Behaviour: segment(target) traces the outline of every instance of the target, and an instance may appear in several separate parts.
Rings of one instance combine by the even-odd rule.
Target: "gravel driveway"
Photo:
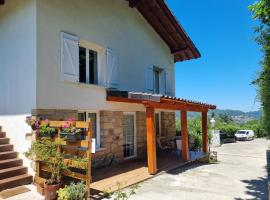
[[[218,153],[219,164],[197,165],[188,169],[176,170],[170,173],[158,176],[141,184],[136,195],[131,197],[131,200],[173,200],[177,199],[182,200],[213,200],[232,199],[236,200],[245,199],[267,199],[266,173],[265,166],[266,166],[265,151],[267,147],[267,142],[263,139],[257,139],[253,141],[225,144],[215,149]]]

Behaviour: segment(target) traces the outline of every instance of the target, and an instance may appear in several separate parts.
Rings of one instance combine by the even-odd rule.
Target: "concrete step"
[[[21,166],[16,166],[18,167],[13,167],[0,170],[0,180],[16,176],[20,175],[27,174],[28,170],[27,167]]]
[[[9,138],[0,138],[0,145],[3,144],[9,144],[10,140]]]
[[[22,174],[24,175],[20,175],[4,179],[0,180],[0,191],[7,189],[9,189],[15,187],[32,183],[32,176],[28,174]]]
[[[13,149],[13,145],[9,144],[3,144],[1,145],[0,146],[0,152],[12,151]]]
[[[6,137],[6,133],[5,132],[1,132],[0,130],[0,138],[5,138]]]
[[[23,159],[15,158],[13,159],[9,159],[0,161],[0,169],[4,169],[18,166],[22,166],[23,161],[21,160]]]
[[[17,158],[18,157],[18,153],[14,151],[8,151],[4,152],[0,152],[0,160],[3,160]]]

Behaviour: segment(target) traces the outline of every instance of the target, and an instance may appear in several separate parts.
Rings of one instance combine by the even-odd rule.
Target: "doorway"
[[[124,142],[123,146],[124,156],[125,159],[136,157],[136,137],[135,118],[135,113],[124,113],[123,122],[123,126]]]

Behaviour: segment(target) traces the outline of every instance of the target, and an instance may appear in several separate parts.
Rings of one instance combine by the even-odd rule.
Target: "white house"
[[[29,146],[29,142],[25,139],[26,133],[32,132],[25,122],[25,116],[34,115],[50,119],[65,120],[72,115],[80,120],[92,119],[97,151],[92,162],[95,167],[103,166],[112,161],[120,162],[126,159],[146,156],[146,143],[145,106],[142,104],[108,101],[107,92],[121,92],[134,96],[137,92],[150,93],[162,95],[175,96],[174,63],[200,57],[200,54],[186,33],[177,21],[163,0],[22,0],[1,0],[0,11],[0,100],[0,124],[14,146],[16,151],[23,153]],[[174,110],[165,110],[160,108],[155,110],[156,137],[175,137],[175,115]]]

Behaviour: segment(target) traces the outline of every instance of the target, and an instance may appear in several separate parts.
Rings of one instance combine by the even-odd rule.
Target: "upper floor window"
[[[80,38],[76,35],[63,32],[61,32],[61,80],[65,81],[77,83],[93,84],[103,86],[110,88],[118,88],[118,51],[115,49],[109,47],[105,47],[89,41]]]
[[[88,48],[83,47],[79,47],[79,82],[81,83],[94,84],[98,84],[98,67],[97,69],[98,62],[97,58],[98,53],[95,51]]]
[[[155,67],[153,69],[153,89],[154,93],[159,94],[161,93],[161,80],[162,72],[163,70],[159,68]]]

